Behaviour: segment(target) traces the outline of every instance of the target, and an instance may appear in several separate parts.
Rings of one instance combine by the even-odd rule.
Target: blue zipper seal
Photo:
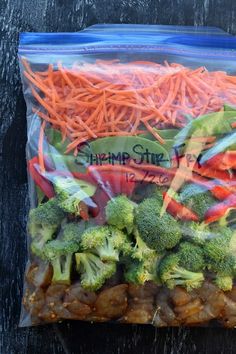
[[[180,33],[176,34],[168,33],[155,35],[151,34],[146,35],[142,34],[134,35],[136,34],[128,35],[124,32],[109,33],[92,33],[88,31],[70,33],[38,33],[28,32],[20,34],[19,54],[24,54],[52,54],[56,53],[65,54],[105,53],[119,51],[136,51],[140,50],[146,52],[156,52],[168,54],[184,55],[187,56],[232,59],[236,59],[236,38],[232,36],[221,36],[215,35],[207,36],[203,35],[195,36]]]

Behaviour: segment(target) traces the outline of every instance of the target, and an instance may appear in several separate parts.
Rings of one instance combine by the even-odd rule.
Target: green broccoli
[[[53,270],[53,276],[52,283],[61,283],[70,284],[71,272],[73,254],[81,249],[80,243],[81,237],[84,228],[84,224],[82,223],[69,223],[64,225],[61,232],[58,236],[58,238],[50,241],[45,244],[42,250],[42,258],[48,260],[52,264]]]
[[[131,257],[125,259],[125,271],[124,275],[127,282],[138,284],[143,284],[147,281],[153,281],[157,283],[160,283],[157,276],[157,265],[163,255],[159,255],[155,250],[149,248],[140,236],[138,230],[134,227],[134,232],[135,244],[132,250]]]
[[[144,260],[148,259],[154,255],[156,255],[156,251],[152,249],[150,249],[147,245],[142,239],[137,229],[135,228],[133,233],[135,238],[135,246],[133,247],[132,258],[136,259],[140,261],[144,261]]]
[[[149,198],[141,202],[136,209],[135,218],[135,222],[140,236],[147,246],[160,252],[170,249],[176,246],[180,240],[182,236],[179,224],[172,216],[167,213],[161,216],[160,215],[162,205],[158,199],[154,198]]]
[[[181,190],[179,197],[179,201],[186,206],[195,212],[198,216],[200,220],[203,220],[203,218],[206,212],[212,205],[216,203],[215,199],[210,192],[203,187],[199,185],[195,184],[186,184]]]
[[[158,264],[160,261],[161,257],[157,253],[153,253],[151,257],[142,261],[135,259],[130,258],[125,262],[125,266],[124,277],[127,282],[142,285],[147,281],[152,281],[160,285],[160,281],[158,277],[157,270]]]
[[[57,283],[70,284],[71,280],[71,276],[72,258],[74,253],[78,251],[80,247],[79,243],[76,239],[72,240],[67,240],[63,239],[57,239],[47,242],[43,249],[43,258],[47,260],[52,264],[53,270],[53,274],[52,283]]]
[[[187,291],[191,291],[192,289],[201,287],[203,280],[204,282],[204,277],[202,272],[192,272],[180,266],[180,257],[176,254],[169,254],[162,259],[159,265],[158,269],[161,282],[169,288],[172,289],[176,286],[180,286],[185,287]]]
[[[95,291],[102,287],[106,280],[110,278],[116,271],[116,262],[103,262],[98,255],[88,252],[84,252],[75,254],[76,264],[76,268],[81,277],[81,284],[84,289],[91,291]]]
[[[232,289],[233,279],[235,275],[236,267],[236,260],[235,255],[231,254],[228,254],[223,258],[219,261],[220,260],[217,261],[212,259],[208,259],[208,262],[207,267],[209,271],[214,272],[216,277],[214,281],[217,286],[224,291],[228,291]]]
[[[108,202],[106,207],[105,210],[107,223],[111,225],[116,227],[121,230],[126,229],[129,235],[132,232],[134,223],[134,211],[136,204],[130,200],[124,195],[119,195]]]
[[[190,242],[185,241],[180,243],[179,248],[177,253],[179,257],[180,260],[179,265],[193,272],[196,272],[204,270],[205,268],[204,252],[202,248],[203,247],[201,247]]]
[[[68,241],[76,241],[79,243],[80,243],[81,237],[84,231],[86,230],[87,224],[85,221],[81,220],[78,222],[74,222],[66,223],[62,228],[63,240]]]
[[[157,270],[160,263],[163,257],[163,255],[161,255],[155,252],[156,253],[152,253],[147,259],[143,260],[143,266],[146,272],[146,281],[152,281],[160,285],[161,284],[159,276]]]
[[[64,211],[68,213],[75,214],[76,216],[80,216],[80,203],[85,199],[91,196],[95,193],[96,187],[90,183],[80,180],[75,179],[69,176],[63,177],[64,176],[59,176],[55,178],[54,177],[53,181],[56,193],[59,201],[59,205]]]
[[[204,249],[205,254],[206,258],[209,260],[209,264],[212,261],[217,263],[223,261],[228,254],[233,254],[235,253],[236,243],[236,236],[232,231],[232,230],[226,227],[220,227],[222,228],[218,228],[213,231],[213,237],[209,240],[206,243]]]
[[[220,289],[224,291],[228,291],[232,290],[233,284],[233,278],[230,276],[221,275],[217,275],[214,281],[214,282]]]
[[[236,268],[236,259],[234,255],[230,254],[226,256],[220,261],[213,260],[207,259],[208,262],[207,265],[208,270],[221,275],[234,276]]]
[[[115,228],[111,226],[94,226],[86,229],[82,235],[81,245],[83,250],[94,253],[98,254],[102,261],[118,261],[121,253],[125,255],[131,253],[132,251],[131,245],[126,235],[122,231]]]
[[[137,188],[136,187],[135,195],[136,195],[138,200],[142,200],[147,198],[151,198],[153,197],[157,199],[161,202],[163,201],[163,191],[165,191],[168,189],[165,187],[161,187],[153,183],[149,183],[145,185],[145,189],[143,185],[144,184],[139,184]]]
[[[128,264],[130,265],[125,267],[124,276],[124,278],[127,283],[131,283],[135,284],[142,285],[147,281],[151,280],[148,272],[145,268],[143,264],[143,262],[135,261],[134,260]]]
[[[31,245],[31,249],[34,254],[40,257],[42,256],[42,250],[47,241],[51,240],[59,227],[61,223],[64,218],[64,212],[59,208],[57,199],[52,197],[48,202],[41,204],[36,208],[31,210],[29,214],[28,229],[33,241]]]
[[[182,231],[183,237],[187,240],[192,242],[197,245],[202,246],[206,243],[205,242],[211,238],[213,234],[206,224],[202,223],[190,222],[188,223],[184,223],[182,226]]]

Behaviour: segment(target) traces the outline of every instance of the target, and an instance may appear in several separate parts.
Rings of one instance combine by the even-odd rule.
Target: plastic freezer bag
[[[93,321],[116,321],[120,323],[150,323],[156,326],[202,326],[216,324],[229,327],[236,326],[235,248],[236,168],[235,128],[236,124],[236,55],[234,51],[207,46],[199,47],[200,36],[189,36],[191,47],[178,42],[177,37],[146,35],[93,34],[82,33],[42,34],[33,33],[21,34],[19,56],[24,94],[27,105],[27,155],[31,208],[28,220],[29,261],[26,270],[22,311],[20,325],[25,326],[60,321],[66,319]],[[222,47],[232,46],[224,36]]]

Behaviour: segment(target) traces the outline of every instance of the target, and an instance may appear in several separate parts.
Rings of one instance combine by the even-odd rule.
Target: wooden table
[[[1,97],[0,112],[0,230],[0,354],[20,354],[31,353],[35,354],[72,353],[96,354],[135,353],[171,353],[175,354],[208,353],[230,354],[236,352],[236,335],[234,331],[217,328],[207,329],[201,328],[183,329],[156,329],[150,326],[122,325],[110,324],[66,323],[35,328],[18,329],[18,324],[22,291],[23,275],[26,259],[26,220],[29,204],[27,193],[27,181],[25,155],[26,132],[25,106],[20,83],[17,50],[19,32],[26,31],[76,31],[95,23],[133,23],[203,25],[218,26],[232,33],[236,33],[236,3],[232,0],[158,0],[67,0],[0,0],[1,15],[0,20],[1,36],[0,93]]]

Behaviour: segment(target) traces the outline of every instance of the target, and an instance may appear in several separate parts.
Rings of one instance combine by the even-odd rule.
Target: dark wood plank
[[[108,0],[56,0],[0,0],[0,26],[2,30],[0,65],[0,90],[1,94],[0,115],[0,236],[1,243],[0,252],[0,354],[51,353],[92,353],[100,354],[123,353],[208,353],[235,353],[236,337],[232,330],[223,330],[218,328],[208,329],[156,329],[149,326],[134,326],[109,324],[65,323],[57,325],[34,328],[19,329],[18,324],[22,291],[23,272],[26,260],[26,235],[25,231],[28,206],[25,154],[26,132],[25,106],[21,90],[17,60],[18,33],[22,31],[76,31],[95,23],[132,23],[204,25],[219,26],[232,33],[236,33],[236,3],[232,0],[178,0],[134,0],[130,1]]]

